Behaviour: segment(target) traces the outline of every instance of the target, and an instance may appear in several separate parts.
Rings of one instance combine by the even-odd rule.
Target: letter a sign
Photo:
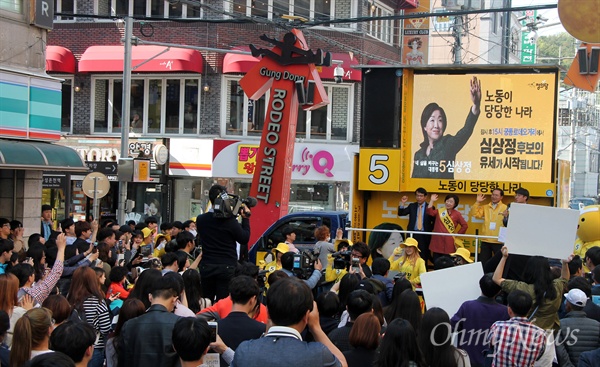
[[[262,130],[262,136],[256,162],[256,167],[249,195],[257,198],[258,204],[252,211],[252,231],[249,246],[253,245],[257,237],[283,215],[287,214],[290,194],[293,153],[299,105],[305,110],[316,109],[330,103],[315,66],[329,66],[331,62],[331,55],[318,49],[315,53],[308,49],[306,41],[301,31],[293,29],[290,33],[286,33],[281,41],[264,35],[259,38],[274,46],[269,50],[249,45],[253,56],[263,58],[241,79],[240,85],[249,99],[257,100],[269,90],[268,107]]]

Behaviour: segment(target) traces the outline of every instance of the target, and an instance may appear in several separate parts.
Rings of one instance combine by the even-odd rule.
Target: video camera
[[[224,190],[215,200],[213,206],[214,214],[213,214],[215,218],[226,218],[235,217],[241,214],[242,204],[244,204],[249,208],[253,207],[257,205],[257,200],[252,197],[248,197],[243,199],[236,195],[229,194]],[[248,217],[250,214],[248,212]]]
[[[292,270],[296,276],[300,279],[308,279],[312,274],[314,270],[314,264],[318,257],[313,253],[309,250],[303,250],[298,254],[294,254],[293,261],[293,266]]]
[[[345,251],[339,251],[332,254],[333,258],[334,258],[333,263],[333,269],[349,269],[349,268],[351,261],[351,250],[347,250]]]

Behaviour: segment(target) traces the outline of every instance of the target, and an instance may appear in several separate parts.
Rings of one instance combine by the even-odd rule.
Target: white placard
[[[550,258],[565,259],[573,252],[579,218],[579,211],[575,210],[527,204],[512,203],[511,205],[505,243],[510,253],[526,255],[538,255]]]
[[[427,309],[434,307],[438,307],[444,309],[448,314],[450,318],[456,313],[463,302],[478,298],[481,294],[479,286],[479,281],[483,275],[483,269],[481,263],[475,263],[462,265],[440,270],[424,273],[420,275],[424,298]]]

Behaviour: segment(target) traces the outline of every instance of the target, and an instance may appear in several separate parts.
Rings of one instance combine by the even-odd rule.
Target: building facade
[[[150,214],[172,220],[184,220],[205,210],[207,189],[214,183],[219,182],[241,196],[247,195],[253,170],[253,151],[260,142],[268,98],[248,100],[238,82],[258,60],[239,51],[248,51],[250,44],[268,48],[259,38],[262,34],[279,38],[296,24],[281,17],[290,16],[323,23],[303,30],[309,48],[332,52],[332,58],[345,69],[341,84],[334,81],[333,66],[320,68],[320,75],[331,103],[315,111],[299,111],[291,192],[291,210],[327,209],[345,209],[348,205],[353,155],[358,149],[361,71],[351,67],[360,64],[399,64],[401,37],[398,21],[328,24],[326,20],[374,15],[399,15],[402,1],[315,0],[303,1],[235,1],[94,0],[56,1],[56,14],[53,31],[48,36],[48,49],[59,54],[71,54],[76,61],[74,69],[66,70],[59,56],[49,73],[64,78],[60,144],[76,149],[92,169],[110,173],[121,154],[119,147],[121,132],[124,16],[135,17],[133,33],[140,41],[132,50],[132,75],[130,113],[129,156],[149,156],[152,160],[151,181],[129,184],[128,198],[136,202],[127,219],[141,220]],[[69,191],[73,200],[64,213],[79,219],[89,214],[90,203],[80,192],[81,175],[65,176],[62,190]],[[117,186],[115,182],[100,206],[105,218],[116,213]],[[163,145],[169,150],[168,159],[160,163],[156,158]],[[145,41],[173,44],[171,47],[144,44]],[[200,49],[176,47],[176,45],[194,46]]]

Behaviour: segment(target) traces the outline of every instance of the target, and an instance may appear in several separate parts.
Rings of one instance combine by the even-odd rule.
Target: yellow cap
[[[457,252],[449,254],[452,256],[459,256],[463,258],[466,261],[470,263],[474,262],[471,260],[470,255],[471,255],[469,250],[463,247],[461,247],[455,250]]]
[[[288,245],[284,243],[279,243],[277,247],[273,249],[273,251],[277,251],[283,253],[289,252],[290,250]]]
[[[400,247],[404,248],[407,247],[415,247],[420,253],[420,249],[418,247],[418,241],[411,237],[409,237],[403,242],[405,243],[400,244]]]

